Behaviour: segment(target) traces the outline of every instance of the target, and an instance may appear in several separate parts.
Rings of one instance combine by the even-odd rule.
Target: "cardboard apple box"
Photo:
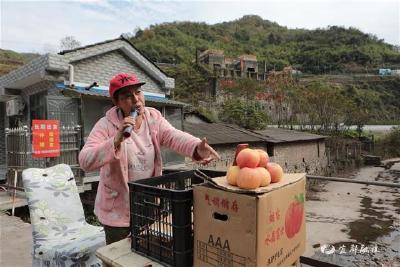
[[[284,267],[291,266],[305,252],[305,214],[304,209],[305,187],[305,174],[285,174],[281,182],[246,193],[238,189],[235,193],[235,187],[224,188],[224,178],[214,178],[218,187],[205,184],[194,187],[194,267],[219,266],[243,266]]]

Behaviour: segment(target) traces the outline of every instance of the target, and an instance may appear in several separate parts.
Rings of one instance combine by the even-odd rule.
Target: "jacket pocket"
[[[104,199],[103,206],[104,210],[109,211],[111,211],[115,206],[116,198],[117,198],[119,194],[118,191],[113,190],[111,187],[105,184],[104,185]]]

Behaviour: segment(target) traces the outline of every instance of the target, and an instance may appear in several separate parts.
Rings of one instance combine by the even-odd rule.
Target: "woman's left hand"
[[[208,146],[207,139],[205,138],[203,138],[196,148],[196,153],[199,158],[200,163],[204,165],[215,159],[221,159],[218,153],[209,145]]]

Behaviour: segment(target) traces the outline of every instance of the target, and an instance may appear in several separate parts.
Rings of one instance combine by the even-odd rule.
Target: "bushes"
[[[398,126],[392,128],[391,132],[379,139],[376,143],[376,153],[385,158],[392,157],[400,157],[400,126]]]
[[[225,102],[222,111],[221,116],[221,120],[225,122],[238,125],[238,126],[253,130],[264,129],[269,121],[267,114],[264,112],[259,110],[256,103],[247,103],[245,101],[238,99],[231,99],[226,101]]]

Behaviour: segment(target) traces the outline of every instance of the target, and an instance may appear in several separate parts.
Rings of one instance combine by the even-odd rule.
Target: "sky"
[[[66,36],[73,36],[84,45],[90,44],[116,38],[123,33],[132,33],[139,27],[143,29],[151,25],[167,22],[182,21],[204,22],[211,24],[238,19],[245,15],[258,15],[263,18],[291,28],[315,29],[334,25],[357,28],[364,32],[373,34],[391,44],[400,45],[400,0],[307,0],[223,1],[123,1],[92,0],[70,1],[40,1],[0,0],[0,48],[22,52],[33,52],[37,53],[58,52],[60,40]]]

